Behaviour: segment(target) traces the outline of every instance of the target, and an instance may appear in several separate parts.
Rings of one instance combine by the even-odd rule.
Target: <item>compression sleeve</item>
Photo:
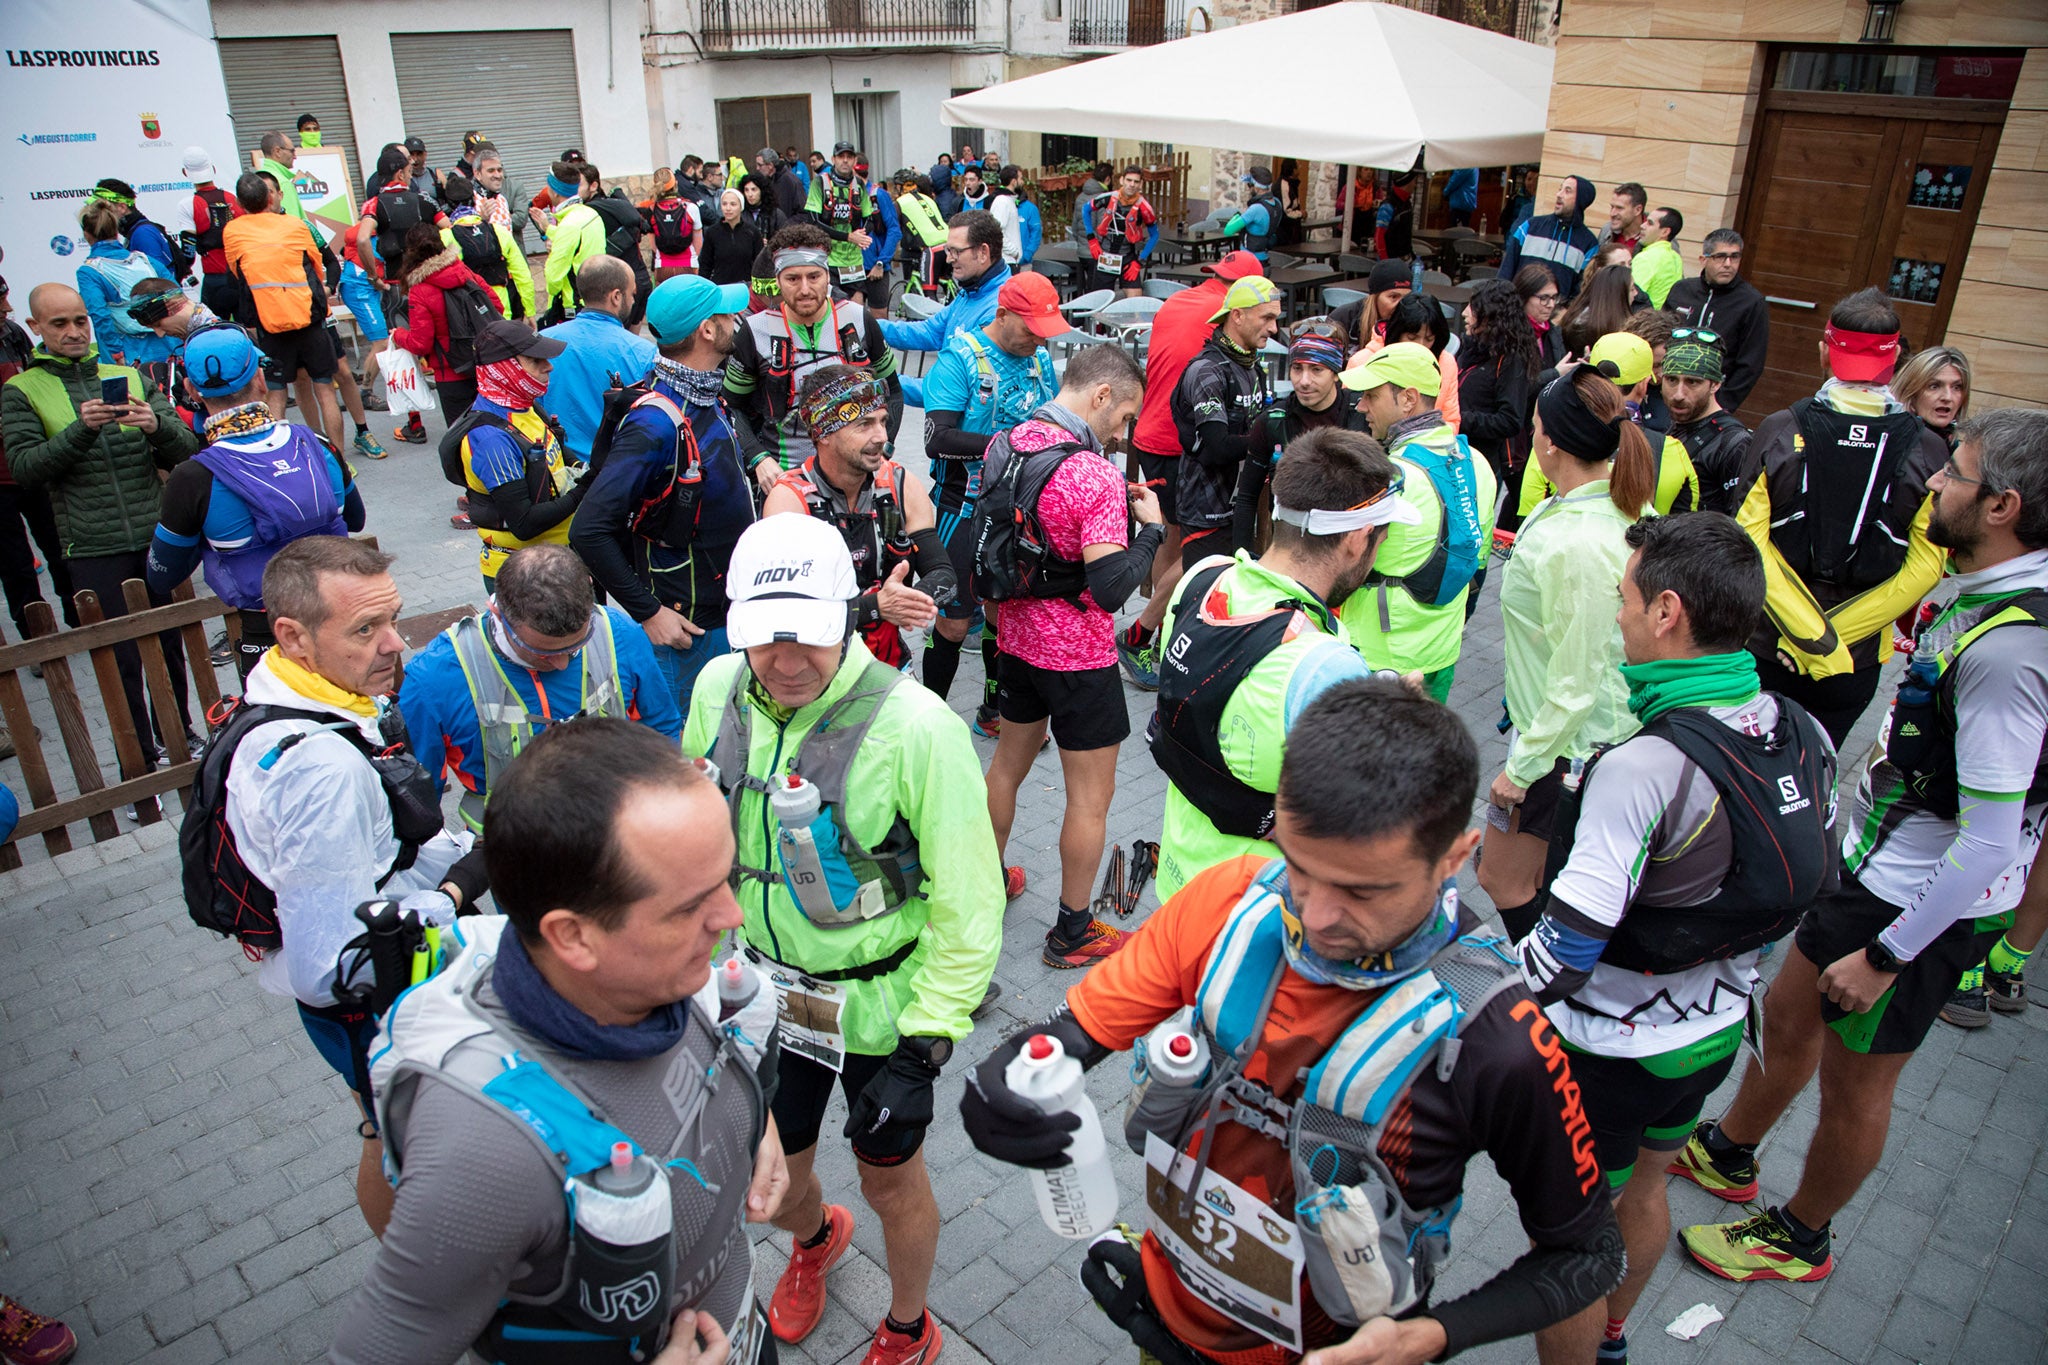
[[[1211,468],[1222,468],[1244,459],[1249,450],[1249,437],[1245,435],[1232,435],[1222,420],[1205,421],[1197,426],[1192,454],[1200,463]]]
[[[1619,1284],[1626,1265],[1625,1249],[1618,1225],[1610,1209],[1592,1231],[1568,1245],[1532,1247],[1498,1274],[1468,1294],[1432,1308],[1428,1314],[1443,1326],[1448,1343],[1441,1360],[1483,1344],[1525,1335],[1577,1313]]]
[[[204,522],[210,504],[213,479],[211,471],[197,461],[182,461],[164,484],[159,523],[154,530],[145,569],[145,580],[152,593],[166,594],[190,577],[201,562],[204,545]]]
[[[346,529],[353,533],[362,531],[367,522],[367,511],[359,488],[351,478],[347,485],[343,501],[342,513]]]
[[[1163,529],[1157,525],[1141,526],[1127,548],[1088,562],[1086,566],[1088,589],[1098,606],[1112,614],[1118,611],[1143,579],[1163,538]]]
[[[988,444],[993,438],[984,432],[960,430],[960,419],[968,414],[961,412],[928,412],[924,416],[924,451],[935,460],[977,460],[988,453]]]
[[[1259,513],[1264,502],[1272,471],[1272,450],[1265,417],[1261,415],[1255,422],[1248,444],[1246,457],[1241,464],[1232,503],[1233,550],[1251,550],[1255,539]]]
[[[525,479],[521,478],[490,489],[488,495],[505,522],[507,531],[521,541],[534,541],[575,514],[588,484],[579,482],[565,492],[538,504],[531,502]]]
[[[917,587],[943,606],[958,596],[959,582],[951,558],[936,529],[929,527],[910,533],[909,537],[914,550],[913,567]]]

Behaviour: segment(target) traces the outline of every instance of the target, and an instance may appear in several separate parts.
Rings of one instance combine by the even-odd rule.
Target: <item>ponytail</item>
[[[1624,421],[1610,481],[1610,497],[1615,506],[1632,520],[1640,519],[1651,505],[1656,491],[1657,474],[1649,437],[1634,421]]]

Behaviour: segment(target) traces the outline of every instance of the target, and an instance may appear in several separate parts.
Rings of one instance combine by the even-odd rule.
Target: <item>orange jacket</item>
[[[305,221],[280,213],[257,213],[234,219],[222,229],[223,248],[230,271],[251,291],[261,329],[274,335],[307,327],[326,315],[320,251]]]

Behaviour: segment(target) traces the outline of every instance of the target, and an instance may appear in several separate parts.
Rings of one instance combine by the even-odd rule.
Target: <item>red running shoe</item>
[[[1006,900],[1014,900],[1023,894],[1026,887],[1026,871],[1020,866],[1008,866],[1004,870]]]
[[[13,1299],[0,1294],[0,1359],[11,1365],[58,1365],[73,1358],[78,1344],[74,1334],[64,1323],[35,1314]]]
[[[1079,939],[1070,941],[1061,937],[1056,928],[1048,934],[1042,958],[1046,965],[1061,969],[1084,968],[1117,952],[1129,938],[1129,934],[1098,920],[1091,920]]]
[[[943,1346],[943,1336],[938,1322],[928,1309],[923,1314],[924,1333],[914,1339],[897,1332],[890,1327],[886,1317],[878,1329],[861,1365],[929,1365],[937,1359]]]
[[[791,1259],[774,1290],[768,1312],[772,1332],[778,1340],[794,1344],[801,1341],[816,1328],[826,1305],[825,1276],[849,1247],[855,1219],[847,1207],[827,1204],[824,1210],[829,1233],[825,1241],[817,1247],[794,1246]]]

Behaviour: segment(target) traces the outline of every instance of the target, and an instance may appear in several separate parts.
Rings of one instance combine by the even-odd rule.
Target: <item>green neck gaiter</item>
[[[1754,657],[1747,650],[1683,659],[1670,659],[1622,665],[1620,670],[1629,687],[1628,709],[1645,723],[1674,708],[1738,705],[1755,697],[1761,689]]]

